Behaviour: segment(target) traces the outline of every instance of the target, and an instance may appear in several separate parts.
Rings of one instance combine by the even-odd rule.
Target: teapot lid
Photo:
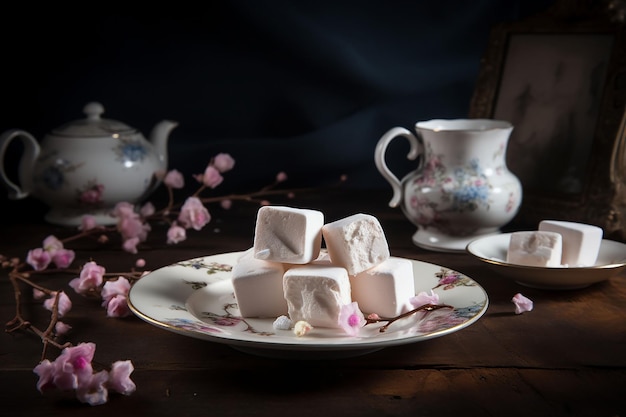
[[[134,134],[136,130],[121,122],[114,120],[101,118],[101,114],[104,113],[104,107],[99,102],[90,102],[84,107],[83,111],[88,117],[67,123],[51,131],[55,135],[77,137],[95,137],[110,136],[114,134]]]

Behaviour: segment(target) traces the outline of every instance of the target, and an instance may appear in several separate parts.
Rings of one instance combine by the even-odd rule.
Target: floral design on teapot
[[[141,163],[144,159],[148,153],[145,146],[139,141],[134,141],[127,138],[122,137],[116,147],[112,148],[117,157],[117,160],[123,163]]]
[[[81,205],[90,206],[97,206],[102,205],[103,201],[104,185],[97,182],[97,180],[91,180],[81,189],[77,190],[77,200]]]
[[[41,162],[49,165],[43,167],[39,176],[35,178],[35,181],[39,180],[43,185],[51,190],[58,190],[67,184],[66,175],[74,172],[83,166],[84,162],[73,164],[69,161],[63,158],[59,158],[56,152],[53,152],[41,157]]]
[[[104,108],[99,102],[90,102],[82,109],[86,117],[60,125],[45,136],[40,144],[29,132],[19,129],[11,129],[0,134],[0,185],[7,187],[10,199],[23,199],[31,195],[47,204],[51,208],[44,218],[51,223],[70,226],[80,225],[83,214],[92,214],[101,225],[115,225],[117,221],[110,212],[118,202],[136,203],[142,201],[155,190],[161,180],[156,174],[167,170],[167,144],[170,132],[179,124],[175,121],[165,119],[154,125],[148,139],[139,131],[126,124],[113,119],[103,118]],[[6,174],[4,163],[8,144],[15,140],[20,140],[25,147],[20,159],[17,181]]]

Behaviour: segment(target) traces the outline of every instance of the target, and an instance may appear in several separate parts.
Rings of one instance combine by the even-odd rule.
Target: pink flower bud
[[[175,223],[167,230],[167,244],[176,244],[185,240],[186,238],[186,230],[182,227]]]
[[[51,261],[51,257],[50,253],[42,248],[37,248],[29,251],[26,258],[26,262],[37,271],[46,269]]]
[[[284,172],[282,171],[278,173],[276,177],[276,182],[283,182],[287,180],[287,174]]]
[[[218,153],[213,160],[213,165],[219,172],[223,173],[228,171],[232,169],[235,165],[235,161],[229,154],[225,153]]]
[[[87,231],[93,229],[97,227],[97,223],[95,217],[91,215],[83,215],[81,219],[81,225],[79,226],[79,230],[83,231]]]
[[[223,178],[219,171],[213,166],[209,165],[206,169],[204,173],[202,181],[204,185],[213,189],[215,188],[223,182]]]
[[[172,170],[167,173],[167,174],[164,179],[164,184],[169,187],[176,189],[179,189],[184,187],[184,178],[182,174],[178,171],[176,170]]]

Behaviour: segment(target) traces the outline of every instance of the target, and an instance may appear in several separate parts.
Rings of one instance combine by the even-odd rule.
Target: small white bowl
[[[513,264],[506,262],[511,233],[507,233],[475,239],[467,245],[466,252],[483,262],[502,275],[515,281],[520,284],[530,287],[555,290],[576,289],[583,288],[595,283],[604,281],[618,274],[626,268],[626,244],[606,239],[602,241],[597,261],[595,265],[587,267],[542,267]]]

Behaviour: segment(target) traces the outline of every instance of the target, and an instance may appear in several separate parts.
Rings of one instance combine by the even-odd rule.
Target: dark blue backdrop
[[[201,7],[187,8],[168,3],[165,8],[137,11],[101,4],[88,13],[76,8],[73,13],[50,9],[35,14],[25,6],[14,6],[13,14],[4,16],[0,31],[4,70],[0,79],[2,107],[0,129],[24,128],[40,139],[52,128],[83,117],[82,108],[88,101],[100,101],[106,107],[105,117],[120,120],[148,134],[154,124],[164,118],[179,120],[180,126],[172,132],[169,144],[170,166],[188,175],[202,171],[212,154],[229,151],[238,163],[222,186],[225,192],[231,188],[246,189],[270,182],[278,171],[285,170],[295,184],[323,183],[344,173],[350,175],[346,186],[388,188],[372,161],[376,142],[385,131],[394,126],[411,127],[416,121],[437,117],[466,117],[481,57],[487,45],[490,27],[500,22],[520,19],[550,6],[551,0],[397,1],[204,1]],[[413,163],[405,160],[406,150],[399,144],[391,147],[390,163],[400,176],[413,169]]]

